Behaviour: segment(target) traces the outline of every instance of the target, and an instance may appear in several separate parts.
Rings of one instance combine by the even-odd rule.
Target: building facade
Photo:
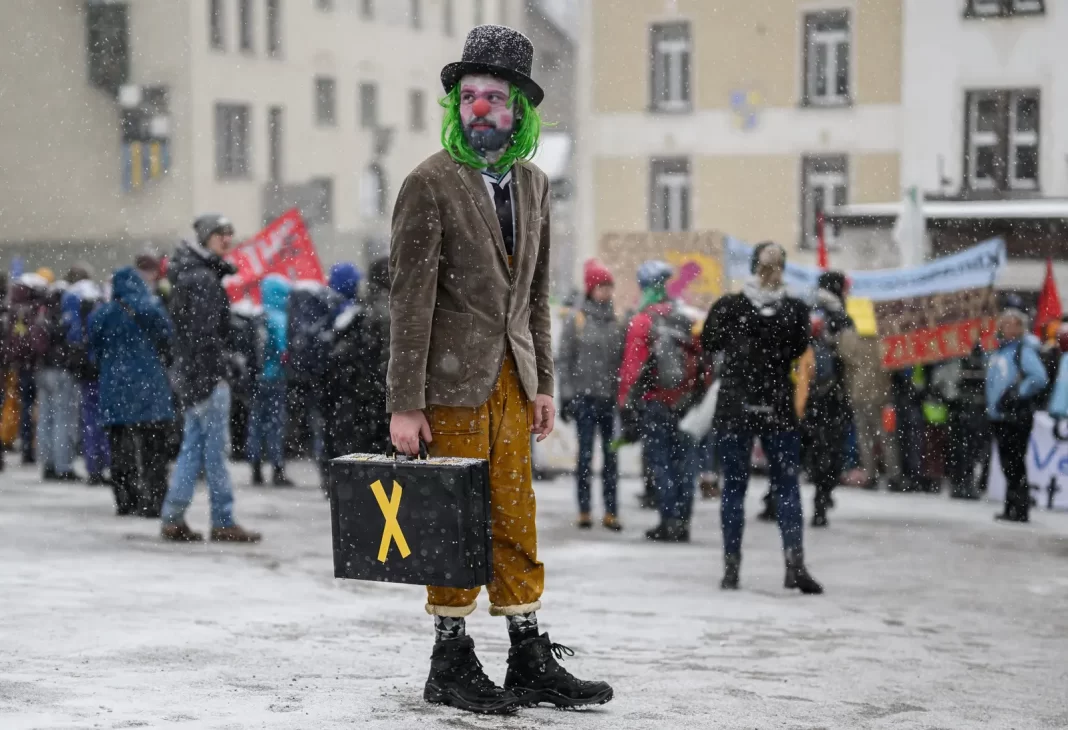
[[[440,68],[460,56],[466,31],[480,23],[522,24],[526,14],[524,0],[165,0],[20,2],[0,3],[0,21],[12,32],[4,50],[0,94],[7,102],[0,113],[0,196],[5,200],[0,218],[0,266],[18,254],[32,264],[62,265],[81,258],[110,267],[147,243],[163,251],[186,233],[195,214],[221,211],[233,219],[240,237],[252,234],[288,206],[301,206],[325,262],[346,258],[362,261],[387,249],[390,210],[400,183],[409,170],[440,147]]]
[[[587,254],[595,254],[601,236],[610,232],[714,229],[747,241],[775,240],[811,260],[820,210],[848,202],[880,202],[900,197],[902,0],[768,0],[759,4],[729,0],[591,0],[587,3],[578,68],[579,139],[580,239]]]

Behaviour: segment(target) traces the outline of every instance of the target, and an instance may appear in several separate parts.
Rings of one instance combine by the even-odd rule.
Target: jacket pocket
[[[469,348],[473,326],[473,315],[440,309],[436,309],[433,318],[427,369],[429,375],[435,379],[447,381],[463,381],[467,372],[466,358],[470,357]]]

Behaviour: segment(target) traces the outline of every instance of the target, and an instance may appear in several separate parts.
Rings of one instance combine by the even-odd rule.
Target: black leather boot
[[[769,489],[763,498],[764,510],[757,515],[757,519],[766,522],[776,522],[778,518],[776,500],[773,491]]]
[[[804,563],[803,550],[785,550],[786,570],[784,587],[788,589],[798,589],[804,594],[823,594],[823,587],[808,573]]]
[[[473,638],[465,636],[436,643],[432,653],[430,673],[424,689],[424,700],[430,703],[445,705],[476,713],[487,714],[507,714],[516,712],[518,708],[517,698],[513,693],[497,686],[487,677],[480,662],[475,654]]]
[[[575,653],[567,647],[552,643],[547,634],[526,640],[509,650],[508,667],[504,687],[515,694],[523,706],[534,706],[541,703],[548,703],[563,708],[605,704],[613,698],[613,689],[605,682],[579,680],[561,667],[557,660]]]
[[[264,479],[262,465],[260,462],[252,462],[252,486],[264,486]]]
[[[739,588],[740,574],[740,566],[741,558],[740,554],[729,555],[729,554],[724,556],[724,575],[721,581],[720,587],[724,590],[736,590]]]

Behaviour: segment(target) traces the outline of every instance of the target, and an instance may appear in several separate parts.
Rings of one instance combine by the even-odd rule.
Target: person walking
[[[98,370],[99,420],[107,434],[111,458],[111,478],[118,515],[136,514],[148,518],[160,517],[167,486],[167,439],[174,414],[171,389],[165,366],[173,337],[172,324],[162,304],[152,295],[143,279],[133,267],[123,267],[112,275],[112,300],[100,307],[89,317],[88,328],[89,353]]]
[[[480,25],[469,33],[461,61],[444,66],[441,77],[445,93],[441,150],[417,166],[403,182],[394,208],[390,254],[390,356],[388,378],[391,440],[398,451],[414,457],[426,441],[432,455],[488,459],[492,519],[493,577],[488,589],[492,614],[506,617],[511,646],[503,689],[486,676],[464,621],[474,610],[479,588],[428,587],[426,611],[434,616],[435,640],[424,700],[481,713],[514,713],[519,706],[547,702],[563,708],[602,704],[612,699],[613,689],[605,683],[578,680],[559,664],[558,657],[574,654],[540,631],[537,614],[544,585],[544,565],[538,560],[535,496],[532,483],[531,432],[543,440],[554,429],[554,369],[551,344],[550,285],[550,188],[546,175],[530,162],[541,130],[537,107],[544,93],[530,77],[534,47],[524,35],[504,26]]]
[[[62,321],[61,303],[65,282],[61,285],[53,284],[48,288],[43,306],[39,307],[29,332],[32,350],[37,362],[35,378],[37,398],[37,459],[42,468],[42,480],[47,481],[81,481],[73,467],[74,460],[79,398],[77,382],[68,365],[68,345]]]
[[[263,486],[262,455],[265,449],[273,467],[272,484],[277,487],[291,487],[294,483],[286,476],[283,440],[286,427],[287,385],[284,361],[287,345],[287,301],[291,286],[288,280],[279,275],[269,275],[260,283],[266,328],[262,366],[254,382],[251,413],[249,419],[246,455],[252,466],[252,480],[254,485]]]
[[[878,488],[880,457],[887,478],[891,484],[901,484],[901,464],[897,449],[897,443],[892,434],[885,431],[883,414],[886,407],[891,404],[891,385],[889,372],[883,369],[881,362],[879,338],[860,336],[854,328],[841,333],[839,347],[846,370],[846,377],[857,435],[857,445],[861,470],[865,476],[865,488],[873,490]]]
[[[719,396],[713,427],[720,436],[718,445],[723,471],[721,510],[725,565],[721,588],[731,590],[739,588],[742,540],[745,520],[745,497],[749,480],[753,439],[758,436],[768,459],[770,478],[775,497],[786,568],[784,587],[810,594],[822,593],[822,586],[807,572],[803,549],[803,520],[799,484],[800,438],[791,373],[793,363],[809,349],[811,325],[808,308],[802,301],[787,295],[782,279],[787,255],[780,245],[767,241],[755,247],[751,263],[752,278],[740,293],[723,296],[711,308],[702,333],[702,343],[707,359],[722,352],[724,356]]]
[[[236,524],[233,513],[233,491],[225,453],[230,415],[230,391],[228,383],[230,303],[221,280],[226,276],[236,274],[237,269],[223,258],[230,248],[235,230],[228,219],[216,213],[199,216],[194,223],[195,240],[183,241],[177,248],[167,274],[172,286],[171,310],[175,331],[175,381],[184,411],[184,426],[182,444],[163,507],[161,535],[166,540],[190,542],[203,540],[203,536],[190,528],[185,520],[185,512],[192,500],[197,479],[203,470],[206,478],[211,505],[211,540],[228,542],[259,542],[262,536]]]
[[[640,411],[640,431],[643,450],[658,498],[660,524],[646,533],[647,539],[659,542],[689,542],[696,476],[695,471],[696,445],[689,436],[679,429],[679,421],[686,408],[696,401],[699,364],[699,347],[693,333],[693,322],[668,295],[667,283],[675,271],[665,262],[653,260],[644,263],[638,268],[637,277],[642,296],[638,312],[631,320],[626,333],[618,394],[619,409]]]
[[[100,486],[107,482],[106,472],[110,463],[109,447],[107,437],[100,420],[99,399],[99,367],[90,350],[88,335],[88,323],[93,312],[102,304],[103,294],[100,288],[92,279],[87,278],[76,282],[63,294],[62,304],[63,316],[62,322],[66,340],[67,367],[76,379],[81,401],[82,450],[90,486]]]
[[[986,473],[991,447],[990,427],[986,415],[985,392],[986,362],[987,357],[981,343],[977,342],[967,357],[942,363],[946,404],[948,409],[947,469],[951,485],[951,497],[955,499],[979,499],[984,491],[985,479],[978,481]],[[977,479],[977,466],[980,475]]]
[[[579,509],[578,528],[586,529],[592,528],[590,479],[595,439],[599,431],[602,445],[602,480],[604,511],[602,525],[609,530],[620,531],[622,527],[618,519],[617,496],[618,468],[613,442],[620,367],[622,363],[623,329],[616,317],[613,304],[614,280],[610,271],[599,261],[591,258],[584,266],[585,299],[580,308],[567,319],[563,328],[557,362],[562,407],[561,416],[566,421],[575,420],[578,439],[578,457],[576,465],[576,475]]]
[[[1009,295],[998,317],[998,347],[990,356],[987,363],[985,383],[986,411],[996,444],[1006,487],[1004,510],[995,517],[1000,521],[1028,523],[1031,499],[1026,470],[1026,454],[1029,443],[1034,412],[1041,406],[1036,398],[1047,385],[1048,376],[1039,353],[1041,345],[1037,338],[1028,332],[1029,318],[1022,303],[1017,297]]]
[[[845,461],[846,440],[852,416],[848,395],[844,362],[839,349],[841,338],[846,331],[855,331],[853,321],[845,311],[845,298],[847,291],[846,275],[838,271],[826,271],[819,276],[816,303],[811,315],[813,335],[811,348],[814,356],[814,368],[809,386],[803,426],[809,453],[808,463],[810,475],[815,487],[812,527],[824,527],[828,525],[827,512],[833,504],[833,491],[840,481]]]

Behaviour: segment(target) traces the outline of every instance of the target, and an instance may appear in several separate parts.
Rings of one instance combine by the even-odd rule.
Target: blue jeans
[[[768,460],[771,488],[777,500],[778,520],[784,549],[800,550],[802,546],[803,524],[799,484],[800,434],[794,430],[760,436]],[[740,555],[745,521],[745,498],[750,474],[751,456],[754,437],[753,432],[726,432],[721,435],[718,444],[723,473],[723,482],[721,502],[721,520],[725,555]]]
[[[38,416],[37,431],[37,442],[38,460],[43,468],[53,468],[57,473],[64,474],[72,472],[78,417],[78,386],[72,372],[56,367],[45,367],[38,370],[36,379]]]
[[[578,498],[580,512],[588,514],[591,510],[591,492],[590,488],[591,466],[596,435],[599,430],[602,443],[603,465],[602,474],[604,509],[606,515],[617,515],[617,493],[618,471],[616,454],[612,447],[615,417],[615,409],[613,401],[580,396],[575,403],[578,440],[578,457],[576,471]]]
[[[286,404],[287,396],[287,385],[285,380],[257,381],[254,390],[252,404],[249,415],[248,436],[246,447],[246,455],[249,462],[256,464],[261,462],[264,444],[269,459],[274,469],[282,469],[284,465],[284,451],[283,442],[286,428],[287,414]]]
[[[183,522],[185,512],[192,501],[197,480],[202,470],[206,477],[211,507],[212,526],[218,528],[233,527],[233,493],[225,454],[228,437],[231,394],[227,382],[220,381],[208,399],[185,410],[183,440],[161,516],[164,525],[173,525]]]
[[[642,443],[646,461],[658,499],[662,519],[689,520],[692,513],[695,482],[694,463],[696,449],[692,439],[678,429],[679,418],[667,405],[649,400],[644,407],[642,427]]]

